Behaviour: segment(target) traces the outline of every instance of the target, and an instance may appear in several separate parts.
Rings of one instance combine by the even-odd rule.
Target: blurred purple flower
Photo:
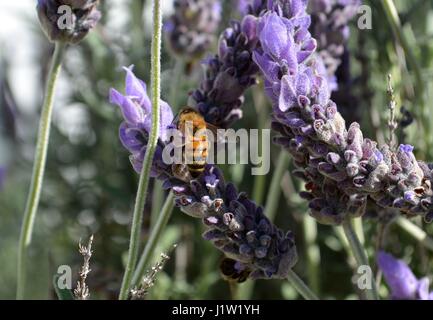
[[[219,0],[204,0],[200,1],[190,0],[174,0],[174,13],[164,25],[164,31],[170,47],[173,51],[189,61],[199,58],[206,52],[215,40],[215,34],[218,28],[219,23],[221,19],[221,4]]]
[[[318,58],[324,66],[328,75],[328,79],[331,83],[330,90],[337,90],[336,82],[334,78],[337,70],[341,63],[350,34],[349,22],[354,18],[357,13],[358,8],[362,2],[361,0],[311,0],[309,4],[309,12],[311,13],[312,23],[310,30],[312,35],[317,41],[318,50],[317,52]]]
[[[92,28],[94,28],[101,17],[101,13],[97,10],[98,0],[37,0],[37,12],[42,28],[49,40],[53,42],[58,41],[69,43],[76,43],[82,40]],[[68,6],[72,15],[70,18],[66,16],[68,12],[59,7]]]
[[[168,140],[167,130],[171,128],[173,117],[171,109],[165,102],[161,101],[161,125],[157,150],[153,159],[152,176],[162,180],[166,189],[170,189],[174,192],[176,205],[180,207],[182,211],[191,216],[202,220],[207,229],[203,236],[206,240],[210,241],[228,257],[238,262],[238,269],[250,270],[249,278],[285,278],[289,270],[295,264],[297,259],[295,243],[291,232],[284,232],[271,223],[263,213],[263,209],[250,200],[245,193],[239,193],[231,183],[226,183],[221,171],[215,166],[207,165],[204,172],[196,179],[185,181],[183,177],[178,176],[172,166],[164,163],[162,157],[162,151]],[[125,121],[120,126],[120,139],[125,147],[131,154],[131,160],[135,170],[140,173],[149,135],[151,114],[151,105],[146,92],[146,85],[135,76],[130,68],[126,68],[126,94],[122,95],[115,89],[110,90],[110,101],[120,107]]]
[[[433,292],[428,293],[429,286],[429,282],[428,278],[417,279],[409,267],[404,261],[395,259],[393,256],[385,252],[382,251],[377,254],[377,261],[379,266],[382,271],[386,281],[391,290],[391,298],[398,300],[433,300]]]

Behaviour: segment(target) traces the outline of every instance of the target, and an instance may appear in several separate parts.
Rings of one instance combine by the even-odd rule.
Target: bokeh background
[[[121,67],[134,64],[137,75],[148,82],[150,70],[151,0],[102,0],[101,4],[102,20],[83,42],[68,49],[56,100],[45,181],[29,259],[29,285],[27,297],[33,299],[56,299],[51,280],[59,265],[70,265],[76,278],[82,259],[77,250],[80,239],[85,241],[94,233],[94,250],[88,282],[92,299],[116,299],[119,290],[129,238],[129,229],[138,177],[130,166],[128,155],[118,140],[118,127],[121,121],[120,112],[107,101],[109,87],[122,88],[124,79]],[[344,62],[337,73],[343,89],[334,96],[344,114],[351,119],[358,121],[369,136],[383,142],[386,138],[388,117],[386,75],[392,74],[398,107],[399,141],[414,144],[417,157],[433,162],[433,104],[431,99],[433,78],[433,2],[428,0],[396,1],[405,34],[417,66],[412,65],[404,51],[396,42],[391,28],[384,16],[380,1],[363,1],[372,7],[373,23],[371,30],[359,30],[354,19]],[[0,183],[0,299],[15,298],[17,244],[31,173],[36,135],[47,68],[53,48],[40,30],[33,0],[0,1],[0,167],[6,177]],[[316,224],[308,215],[306,204],[296,195],[302,185],[291,177],[289,165],[282,180],[282,192],[278,205],[276,224],[282,228],[294,230],[300,258],[295,270],[325,299],[356,299],[351,281],[353,261],[346,251],[338,230]],[[175,210],[155,253],[155,260],[176,242],[178,246],[147,297],[153,299],[229,299],[232,294],[228,285],[219,275],[218,264],[222,255],[201,237],[202,224]],[[198,62],[186,73],[179,73],[179,62],[164,42],[163,49],[162,97],[177,110],[186,104],[189,91],[198,85],[203,71]],[[432,253],[394,224],[387,231],[386,249],[408,262],[418,276],[433,275]],[[251,177],[249,165],[222,166],[226,175],[239,189],[248,192],[259,204],[265,204],[272,176],[280,150],[271,146],[271,174],[259,177]],[[270,128],[270,107],[260,88],[255,87],[247,93],[243,119],[236,124],[237,128]],[[262,299],[297,299],[297,293],[284,281],[269,280],[243,284],[238,287],[240,297]],[[147,203],[143,228],[143,244],[165,197],[152,180]],[[387,224],[372,206],[364,218],[365,239],[368,252],[373,256],[378,230]],[[222,1],[223,17],[219,29],[224,30],[231,18],[238,18],[236,1]],[[163,1],[165,18],[172,13],[172,1]],[[433,236],[433,228],[415,220],[417,224]],[[380,293],[387,297],[387,288],[382,284]],[[209,53],[216,50],[215,42]]]

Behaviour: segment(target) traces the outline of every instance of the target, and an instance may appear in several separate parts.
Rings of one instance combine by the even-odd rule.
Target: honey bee
[[[191,179],[199,177],[204,171],[208,154],[209,140],[206,128],[216,133],[217,127],[207,123],[202,115],[194,109],[189,107],[186,107],[181,110],[175,120],[177,128],[182,134],[186,141],[183,147],[183,164],[174,164],[172,167],[175,176],[184,181],[190,181]]]
[[[237,262],[235,260],[225,257],[221,260],[220,267],[220,271],[222,275],[222,276],[226,281],[233,282],[241,283],[245,282],[248,278],[251,272],[252,271],[247,268],[246,268],[242,270],[237,270],[236,266],[235,266]]]

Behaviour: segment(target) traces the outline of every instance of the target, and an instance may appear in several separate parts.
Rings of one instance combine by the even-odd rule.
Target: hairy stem
[[[127,299],[131,288],[131,282],[133,274],[138,258],[140,239],[140,234],[143,218],[143,214],[149,182],[151,167],[158,140],[160,116],[160,81],[161,65],[160,61],[161,55],[161,34],[162,18],[160,0],[153,0],[153,32],[151,50],[151,77],[152,99],[152,128],[150,134],[139,182],[132,222],[130,241],[127,264],[125,270],[120,292],[119,299],[123,300]]]
[[[47,84],[43,106],[42,108],[36,147],[33,169],[29,192],[26,204],[19,242],[17,269],[18,269],[16,299],[23,299],[24,297],[26,282],[26,264],[27,250],[30,245],[36,215],[39,204],[45,170],[51,123],[52,114],[54,103],[54,98],[57,82],[61,69],[63,54],[66,45],[57,41],[51,63],[50,71],[48,75]]]

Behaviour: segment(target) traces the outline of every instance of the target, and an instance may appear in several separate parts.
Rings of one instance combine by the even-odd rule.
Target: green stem
[[[170,105],[176,110],[179,110],[179,103],[177,98],[181,81],[181,77],[185,67],[185,63],[182,59],[178,58],[177,58],[175,62],[175,65],[173,71],[173,76],[171,84],[171,88],[170,92],[169,101]]]
[[[261,91],[253,91],[253,98],[255,107],[259,118],[258,125],[258,144],[259,142],[258,154],[265,155],[270,153],[269,144],[262,144],[262,132],[266,125],[267,117],[267,108],[265,98]],[[255,176],[254,180],[254,184],[252,194],[252,199],[257,203],[263,203],[266,185],[266,173],[264,168],[268,167],[266,163],[264,162],[261,165],[261,171]],[[267,157],[263,157],[263,161],[268,161]]]
[[[158,219],[152,230],[143,252],[138,263],[136,270],[133,275],[132,284],[133,287],[138,285],[140,281],[143,277],[153,255],[154,250],[161,236],[163,231],[169,220],[174,207],[174,196],[172,192],[170,192],[159,215]]]
[[[369,267],[368,259],[364,249],[361,244],[357,235],[353,227],[352,220],[348,219],[343,222],[342,226],[349,245],[357,263],[358,269],[362,266],[366,266]],[[370,300],[379,300],[379,298],[374,277],[371,277],[371,289],[367,289],[366,292],[367,298]]]
[[[318,293],[320,293],[320,260],[321,262],[320,248],[317,242],[317,221],[307,214],[304,214],[302,218],[303,227],[304,233],[305,246],[306,258],[308,277],[308,282],[313,290]]]
[[[281,182],[285,172],[289,164],[289,157],[286,151],[282,150],[280,153],[277,163],[275,171],[272,178],[270,187],[268,195],[266,202],[266,208],[265,212],[266,212],[268,218],[272,221],[274,221],[276,216],[276,210],[278,207],[279,200],[281,193]]]
[[[405,218],[401,217],[400,217],[396,219],[396,224],[401,228],[404,230],[418,241],[426,248],[432,251],[433,251],[433,238],[429,237],[427,233],[419,227]]]
[[[320,300],[303,281],[294,271],[290,269],[289,272],[287,279],[293,286],[296,291],[306,300]]]
[[[16,295],[17,299],[24,299],[26,280],[26,264],[27,250],[30,245],[36,215],[40,199],[46,162],[50,131],[55,91],[60,72],[65,44],[58,42],[57,41],[51,63],[50,71],[48,75],[47,84],[43,106],[42,108],[35,154],[34,163],[31,182],[28,196],[19,240],[18,259],[18,263],[17,290]]]
[[[152,105],[152,126],[140,176],[139,184],[136,199],[132,223],[128,258],[119,296],[120,301],[128,298],[133,272],[137,262],[138,258],[140,239],[140,233],[143,219],[143,215],[149,182],[150,172],[156,147],[158,141],[158,137],[160,117],[160,98],[161,48],[161,34],[162,18],[160,0],[153,0],[153,32],[151,50],[151,71]]]
[[[422,93],[424,90],[424,84],[422,80],[421,70],[416,58],[408,41],[402,29],[402,27],[398,12],[393,0],[384,0],[380,1],[382,5],[389,23],[396,38],[399,43],[403,49],[415,74],[417,84],[415,87],[418,91],[418,93]]]
[[[152,204],[150,224],[150,228],[151,228],[155,225],[160,214],[161,209],[163,205],[164,200],[164,196],[165,196],[163,187],[161,181],[155,179],[153,189],[152,191],[153,195],[152,200]]]

